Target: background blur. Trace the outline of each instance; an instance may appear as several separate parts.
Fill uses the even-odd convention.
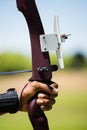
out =
[[[54,26],[53,28],[54,22],[54,16],[58,14],[60,26],[60,30],[61,34],[71,34],[71,36],[67,41],[66,39],[66,43],[62,44],[63,53],[67,55],[72,55],[73,53],[80,52],[84,53],[87,57],[87,36],[86,38],[87,30],[87,7],[87,1],[85,0],[82,1],[78,0],[57,0],[53,1],[47,0],[36,0],[37,6],[40,13],[41,19],[44,27],[45,33],[49,34],[54,32]],[[22,14],[22,13],[17,10],[16,4],[16,0],[10,0],[12,1],[7,0],[3,0],[2,2],[1,0],[0,13],[0,53],[7,51],[19,53],[26,55],[31,55],[30,48],[31,50],[30,45],[29,36],[27,26],[25,19]]]
[[[87,40],[86,36],[87,32],[87,1],[85,0],[82,1],[78,0],[60,0],[62,1],[57,0],[53,1],[47,0],[36,0],[37,5],[40,12],[41,17],[44,27],[46,33],[53,33],[53,19],[54,15],[58,15],[59,16],[60,28],[61,33],[71,33],[70,37],[62,46],[63,53],[64,55],[65,69],[53,73],[53,79],[51,79],[59,84],[59,96],[56,100],[56,103],[51,111],[47,112],[46,113],[49,122],[50,128],[50,130],[87,130]],[[0,72],[19,70],[31,69],[32,67],[31,56],[30,41],[27,26],[24,18],[21,13],[17,10],[16,6],[16,2],[14,0],[8,1],[10,0],[2,0],[0,6],[0,43]],[[16,129],[27,130],[32,129],[30,122],[28,118],[27,113],[21,112],[19,112],[15,114],[6,114],[2,116],[0,116],[0,129],[3,130],[11,130],[9,129],[16,130]],[[31,73],[23,73],[25,74],[7,75],[0,75],[0,93],[5,92],[8,88],[15,87],[19,87],[25,84],[30,77],[31,77]],[[51,55],[51,60],[52,64],[57,62],[57,60],[54,54]]]

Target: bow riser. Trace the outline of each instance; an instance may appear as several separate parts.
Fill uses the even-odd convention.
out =
[[[32,77],[31,76],[30,81],[38,81],[43,82],[50,85],[51,82],[50,81],[52,77],[52,70],[50,64],[49,53],[47,52],[41,52],[40,41],[39,36],[44,33],[43,27],[40,19],[38,11],[36,7],[35,0],[17,0],[17,5],[18,9],[22,12],[26,20],[29,30],[31,43],[32,59],[32,63],[33,67],[32,70],[33,68]],[[29,111],[29,115],[32,125],[34,129],[35,130],[49,130],[47,119],[45,115],[38,105],[36,103],[36,97],[37,99],[36,95],[29,103],[28,109]]]
[[[24,1],[22,0],[23,2],[23,7],[22,4],[20,1],[20,0],[17,0],[18,9],[23,13],[27,22],[29,30],[31,43],[32,59],[32,67],[33,71],[32,76],[30,80],[33,80],[31,81],[35,80],[43,82],[50,80],[52,77],[52,72],[51,68],[50,63],[49,53],[47,52],[44,53],[44,51],[42,54],[41,50],[39,36],[42,34],[44,34],[43,26],[42,25],[39,15],[38,11],[36,7],[35,1],[33,0],[34,1],[29,0],[31,1],[24,0]],[[43,72],[38,71],[40,67],[46,67],[49,69]]]

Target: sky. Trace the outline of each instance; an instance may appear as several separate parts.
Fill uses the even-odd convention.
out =
[[[60,29],[60,33],[63,34],[71,34],[71,36],[67,39],[65,43],[62,43],[62,50],[65,56],[66,55],[71,55],[80,52],[87,56],[87,0],[36,0],[36,2],[39,12],[43,25],[44,29],[46,34],[53,34],[54,32],[53,28],[54,22],[54,16],[57,15],[58,15],[59,19]],[[16,6],[16,0],[2,0],[0,4],[0,53],[2,53],[6,51],[11,52],[15,52],[20,53],[26,55],[30,55],[31,53],[30,41],[29,34],[26,22],[21,12],[19,12]]]

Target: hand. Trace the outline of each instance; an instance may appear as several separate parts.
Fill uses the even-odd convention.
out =
[[[31,82],[28,82],[25,86],[18,89],[17,90],[18,95],[20,95],[21,106],[19,110],[24,111],[28,111],[27,107],[28,107],[29,100],[38,92],[41,92],[38,94],[37,103],[40,107],[41,109],[45,111],[45,110],[49,110],[52,109],[52,105],[55,104],[55,98],[57,97],[58,93],[58,85],[55,83],[51,84],[48,88],[48,85],[35,81]]]

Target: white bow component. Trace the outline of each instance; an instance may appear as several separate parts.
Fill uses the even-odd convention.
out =
[[[56,56],[57,54],[59,64],[59,68],[64,68],[63,53],[62,55],[61,43],[66,41],[64,40],[67,39],[70,34],[67,35],[63,34],[61,36],[60,32],[59,23],[58,16],[54,16],[54,34],[48,34],[40,35],[40,39],[41,49],[42,52],[51,51],[56,51]]]

